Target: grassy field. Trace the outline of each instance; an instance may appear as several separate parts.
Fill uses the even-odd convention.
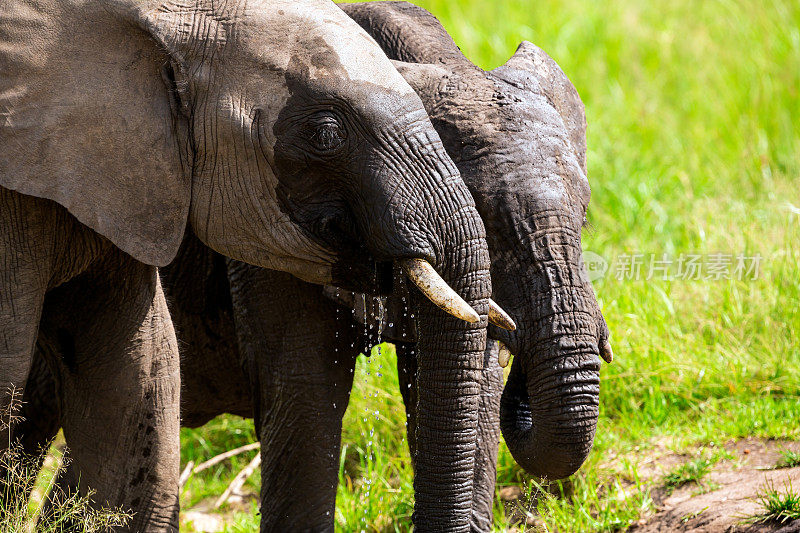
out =
[[[439,17],[469,58],[486,69],[502,64],[524,38],[537,44],[555,58],[576,86],[588,110],[589,177],[593,192],[588,216],[593,228],[584,235],[584,247],[609,260],[609,272],[594,284],[613,335],[616,362],[602,368],[601,413],[594,450],[585,465],[569,484],[572,498],[544,496],[529,501],[550,531],[606,531],[622,529],[651,510],[650,485],[641,479],[636,458],[658,442],[680,451],[704,448],[706,458],[723,441],[748,436],[800,439],[800,97],[800,4],[794,1],[675,0],[671,2],[546,0],[542,1],[416,0]],[[346,423],[336,522],[341,531],[407,531],[412,507],[411,472],[404,438],[404,417],[391,346],[367,360],[361,359]],[[760,257],[757,280],[646,280],[651,253],[671,259],[698,254],[707,269],[715,253]],[[251,423],[233,418],[221,418],[199,430],[183,430],[183,460],[200,460],[255,439]],[[185,508],[218,494],[256,452],[192,478],[181,497]],[[502,444],[497,489],[517,483],[528,493],[542,490],[520,470]],[[618,267],[631,254],[644,254],[641,279],[618,279]],[[229,531],[252,531],[259,518],[245,511],[234,515]],[[497,528],[503,530],[511,520],[497,503]]]

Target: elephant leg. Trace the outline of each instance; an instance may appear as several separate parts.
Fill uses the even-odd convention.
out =
[[[480,393],[478,427],[474,477],[471,522],[471,532],[485,532],[493,530],[493,502],[496,480],[496,468],[500,434],[499,421],[499,408],[503,387],[503,372],[498,363],[496,342],[488,341],[485,353],[486,358],[480,379]],[[416,380],[417,362],[414,344],[396,343],[399,384],[406,410],[407,438],[413,465],[416,449],[416,427],[417,413],[416,407],[418,399]]]
[[[22,418],[15,428],[15,438],[20,442],[23,451],[28,455],[38,455],[52,442],[61,426],[60,413],[60,405],[55,379],[45,357],[40,350],[36,350],[22,402],[21,411]]]
[[[55,437],[60,427],[60,415],[53,376],[49,368],[41,354],[37,352],[34,356],[34,361],[28,379],[19,412],[20,418],[14,427],[14,439],[20,446],[26,461],[34,461],[33,469],[38,471],[44,459],[46,450]],[[5,463],[0,462],[0,483],[4,480],[11,483],[14,475],[8,468]],[[0,490],[0,506],[4,497],[4,491]],[[29,494],[18,494],[27,498]]]
[[[179,423],[179,395],[180,383],[177,344],[156,269],[145,265],[114,249],[83,275],[49,292],[45,301],[39,340],[56,380],[59,393],[62,425],[71,460],[63,476],[63,485],[78,486],[83,494],[93,489],[93,500],[97,506],[121,506],[135,515],[122,531],[178,531]]]
[[[261,531],[333,531],[341,439],[342,419],[348,403],[357,352],[356,335],[351,326],[350,314],[342,310],[340,320],[335,305],[323,295],[321,287],[304,282],[284,273],[270,271],[232,262],[230,268],[231,289],[240,351],[253,393],[256,427],[262,444],[261,487]]]
[[[33,284],[26,281],[19,281],[19,278],[28,276],[11,275],[10,279],[15,280],[8,283],[3,280],[0,284],[0,451],[6,448],[11,443],[13,430],[19,416],[19,403],[23,397],[28,378],[39,321],[39,315],[46,290],[40,286],[28,293],[24,288]]]
[[[239,362],[239,355],[231,301],[231,293],[228,278],[227,260],[200,242],[194,235],[187,233],[175,260],[169,265],[158,270],[169,305],[170,314],[180,342],[181,374],[181,423],[183,427],[200,427],[223,412],[245,417],[252,417],[253,404],[248,381]]]
[[[52,214],[42,200],[16,193],[0,187],[0,450],[5,449],[11,442],[12,415],[18,415],[11,406],[13,392],[15,403],[22,399],[32,359],[44,298],[52,275],[53,259],[51,224]]]

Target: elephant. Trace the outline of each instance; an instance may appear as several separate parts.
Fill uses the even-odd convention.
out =
[[[408,434],[415,470],[415,524],[420,524],[425,513],[441,513],[441,531],[490,531],[500,424],[514,458],[531,474],[558,479],[570,475],[582,464],[591,447],[598,414],[599,360],[612,360],[608,329],[581,264],[580,238],[589,200],[586,160],[586,123],[583,105],[574,87],[556,63],[535,45],[524,41],[506,64],[487,73],[467,61],[431,13],[404,2],[374,2],[339,6],[375,37],[421,98],[486,223],[495,300],[510,310],[519,327],[514,332],[490,325],[489,336],[503,344],[489,343],[472,389],[479,395],[478,430],[466,436],[475,443],[473,462],[454,465],[472,473],[472,486],[463,485],[465,500],[459,511],[434,505],[435,492],[424,493],[426,480],[419,465],[419,448],[433,437],[419,424],[418,407],[427,395],[441,393],[420,375],[417,342],[433,332],[412,309],[409,286],[396,275],[392,295],[381,300],[335,287],[320,288],[289,275],[225,259],[188,235],[175,262],[161,270],[181,343],[182,425],[196,428],[222,412],[254,418],[262,449],[262,531],[332,530],[342,419],[351,391],[356,356],[382,339],[396,343],[400,386],[407,412]],[[47,379],[29,400],[45,427],[32,430],[38,443],[59,429],[57,410],[40,404]],[[501,365],[508,364],[509,353],[516,353],[505,390]],[[433,510],[421,506],[426,496]],[[437,475],[450,476],[452,471],[440,470]],[[463,406],[455,401],[450,412]]]
[[[581,234],[590,196],[586,157],[586,115],[577,91],[555,61],[533,44],[523,41],[506,64],[486,72],[470,63],[433,15],[407,2],[341,4],[343,10],[373,36],[391,59],[416,64],[431,64],[435,67],[417,69],[414,79],[400,69],[422,98],[436,128],[474,198],[486,226],[495,299],[521,326],[514,331],[489,325],[489,337],[500,342],[503,360],[515,355],[500,404],[500,424],[505,441],[516,462],[531,474],[558,480],[572,474],[582,465],[592,446],[598,416],[600,358],[610,363],[613,357],[608,328],[582,264]]]
[[[420,345],[420,371],[433,387],[449,387],[453,398],[464,398],[464,434],[475,431],[478,397],[471,393],[484,351],[491,286],[485,230],[474,203],[417,96],[372,38],[327,0],[232,1],[113,0],[98,8],[85,0],[11,0],[0,15],[0,147],[0,330],[0,413],[10,405],[13,387],[24,396],[35,349],[53,373],[60,420],[73,457],[66,480],[94,490],[96,503],[127,507],[134,515],[128,531],[174,530],[177,525],[178,430],[180,385],[176,337],[156,268],[172,262],[186,232],[224,257],[290,273],[312,283],[332,283],[373,293],[386,292],[394,264],[423,288],[414,293],[420,315],[442,333]],[[437,453],[421,450],[420,469],[440,470],[445,463],[470,461],[475,445],[441,428],[439,420],[453,399],[441,395],[421,406],[420,423],[437,437]],[[0,435],[4,448],[16,433],[5,419]]]

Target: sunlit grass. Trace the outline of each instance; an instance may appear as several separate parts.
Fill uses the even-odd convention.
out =
[[[625,528],[650,506],[649,484],[637,480],[635,463],[626,471],[602,467],[605,462],[667,437],[678,450],[747,436],[800,439],[800,249],[800,4],[792,1],[721,0],[672,2],[547,0],[538,2],[421,0],[417,2],[437,15],[469,58],[487,69],[504,63],[522,39],[531,40],[553,56],[574,83],[587,107],[589,176],[593,191],[588,217],[594,229],[584,236],[584,247],[610,260],[609,272],[594,284],[612,333],[616,360],[602,369],[601,415],[593,452],[574,480],[571,498],[539,497],[535,509],[551,531],[601,531]],[[404,419],[392,351],[387,349],[368,364],[361,360],[344,429],[344,449],[336,518],[340,530],[407,530],[412,506],[411,470],[404,438]],[[758,280],[616,280],[615,260],[624,254],[705,255],[719,253],[762,257]],[[218,453],[252,438],[252,427],[229,418],[208,429],[184,433],[183,460]],[[189,482],[183,500],[193,502],[220,491],[250,457]],[[530,487],[531,483],[502,445],[498,464],[498,482]],[[497,506],[497,528],[506,527],[504,508]]]
[[[581,476],[576,476],[573,484],[575,492],[568,497],[562,493],[539,492],[539,497],[536,508],[546,531],[616,531],[624,529],[639,517],[640,513],[646,512],[652,508],[652,502],[648,488],[640,483],[629,484],[620,475],[603,476],[587,471]],[[532,480],[533,488],[538,486]]]
[[[181,463],[183,467],[190,460],[198,464],[227,451],[258,440],[255,431],[252,420],[247,420],[231,416],[223,416],[215,419],[199,429],[182,428],[181,433]],[[182,491],[181,498],[181,508],[188,508],[210,498],[216,499],[223,493],[236,474],[243,469],[258,452],[257,450],[237,455],[213,466],[197,475],[190,477]],[[260,470],[257,470],[247,481],[244,487],[258,494],[260,485]]]
[[[721,458],[721,454],[713,455],[701,455],[680,464],[663,476],[662,484],[668,494],[670,494],[675,490],[691,483],[698,485],[704,491],[710,488],[703,480],[710,472],[712,468]]]
[[[60,470],[70,462],[63,450],[63,439],[59,436],[60,442],[42,451],[40,455],[27,455],[16,443],[0,451],[0,533],[102,533],[127,524],[133,516],[125,509],[96,508],[92,504],[93,490],[82,496],[76,491],[53,484]]]
[[[776,489],[772,483],[766,483],[760,490],[756,498],[756,500],[759,505],[759,512],[751,517],[748,517],[747,521],[760,522],[772,522],[781,524],[793,520],[800,519],[800,493],[795,492],[790,482],[781,489]]]
[[[780,458],[774,466],[775,469],[792,468],[800,466],[800,453],[792,450],[780,450]]]

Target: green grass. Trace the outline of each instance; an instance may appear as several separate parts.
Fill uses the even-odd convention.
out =
[[[767,483],[758,493],[756,500],[760,507],[760,512],[754,516],[748,517],[747,521],[758,522],[768,522],[783,523],[793,520],[800,519],[800,495],[793,490],[791,483],[785,484],[783,491],[776,489],[772,483]]]
[[[637,478],[632,484],[626,476],[595,471],[586,471],[585,475],[573,477],[571,494],[561,490],[562,484],[556,481],[556,490],[547,490],[534,480],[529,481],[529,500],[534,502],[533,507],[545,531],[596,531],[607,532],[623,530],[629,524],[637,519],[641,513],[651,508],[652,502],[648,488]],[[514,523],[503,516],[495,523],[504,526],[510,526]]]
[[[709,507],[708,506],[701,509],[686,514],[681,517],[681,523],[685,523],[699,516],[705,512]]]
[[[65,467],[69,460],[63,450],[63,437],[59,436],[60,444],[42,452],[44,458],[26,455],[16,444],[0,451],[0,533],[103,533],[114,527],[123,526],[132,518],[131,514],[121,509],[95,508],[91,505],[93,490],[84,495],[54,485],[53,481],[59,470]],[[42,458],[44,467],[40,469]]]
[[[782,450],[778,453],[780,453],[781,457],[776,463],[774,467],[775,469],[792,468],[800,466],[800,452],[789,450]]]
[[[611,269],[594,286],[613,335],[615,362],[602,368],[601,413],[594,450],[574,481],[571,498],[539,497],[535,506],[550,531],[604,531],[623,528],[650,508],[649,483],[637,480],[637,465],[607,466],[612,458],[634,457],[665,439],[676,452],[747,436],[798,440],[800,431],[800,223],[800,4],[794,1],[676,0],[672,2],[545,0],[540,2],[419,0],[419,4],[436,14],[469,58],[487,69],[505,62],[523,38],[534,42],[554,57],[574,83],[587,107],[589,177],[593,192],[588,217],[593,229],[584,235],[584,248],[611,260]],[[407,530],[412,503],[411,476],[392,349],[386,349],[367,365],[360,361],[344,432],[345,452],[335,521],[340,530]],[[718,252],[762,257],[758,280],[702,281],[616,280],[614,259],[625,254],[712,254]],[[210,456],[252,438],[252,425],[226,417],[199,431],[184,431],[183,459]],[[190,482],[183,499],[187,504],[220,492],[249,456]],[[498,484],[521,484],[530,492],[531,481],[515,464],[503,444],[499,457]],[[506,527],[505,509],[497,504],[497,528]]]
[[[675,490],[682,487],[687,484],[692,483],[696,484],[702,488],[706,487],[703,480],[713,467],[719,460],[720,455],[714,456],[701,456],[688,461],[679,465],[666,474],[662,480],[662,484],[668,494],[670,494]]]
[[[257,441],[252,421],[230,416],[224,416],[215,419],[199,429],[182,428],[181,433],[181,465],[184,466],[190,460],[197,464],[227,451]],[[182,491],[181,502],[183,508],[194,506],[205,500],[218,498],[231,482],[234,476],[246,466],[258,452],[250,451],[238,455],[211,467],[195,476],[190,477]],[[246,481],[245,488],[257,493],[260,485],[260,470],[258,470]]]

